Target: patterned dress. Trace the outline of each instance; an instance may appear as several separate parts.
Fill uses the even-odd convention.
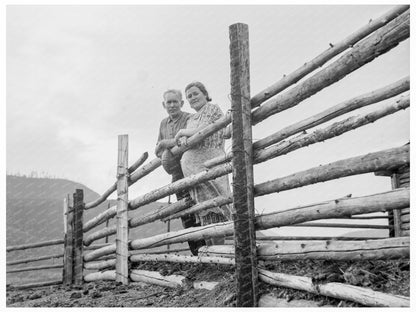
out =
[[[183,172],[185,177],[198,173],[207,169],[203,164],[206,161],[218,156],[225,156],[224,145],[224,140],[223,135],[224,129],[222,129],[205,139],[200,143],[187,151],[182,155],[181,164]],[[193,200],[198,203],[211,199],[218,196],[229,196],[231,192],[228,177],[227,175],[197,185],[189,191]],[[207,102],[197,113],[189,117],[187,124],[187,129],[192,129],[199,128],[201,125],[213,123],[224,115],[218,105]],[[232,205],[224,205],[199,212],[198,215],[202,225],[227,221],[231,220],[232,212]]]

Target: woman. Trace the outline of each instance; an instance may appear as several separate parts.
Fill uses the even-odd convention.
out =
[[[192,82],[186,86],[185,91],[186,97],[191,107],[197,112],[188,119],[186,129],[180,129],[175,138],[177,145],[186,144],[186,139],[217,120],[224,115],[218,105],[210,103],[211,99],[204,85],[199,82]],[[224,139],[223,135],[224,129],[221,129],[184,153],[181,160],[182,169],[185,177],[195,174],[207,169],[203,164],[208,160],[218,156],[225,155],[224,146]],[[230,196],[230,189],[227,175],[197,185],[189,191],[193,200],[198,203],[211,199],[218,196]],[[231,220],[232,214],[231,205],[224,205],[199,212],[197,216],[200,219],[201,225],[223,222]],[[217,245],[224,244],[225,238],[212,238],[206,240],[206,245]]]

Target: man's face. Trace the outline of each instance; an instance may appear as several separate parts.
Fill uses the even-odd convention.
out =
[[[165,101],[163,102],[163,106],[166,110],[169,116],[173,118],[177,117],[181,111],[181,109],[183,105],[183,101],[180,100],[179,96],[174,93],[168,92],[165,96]]]

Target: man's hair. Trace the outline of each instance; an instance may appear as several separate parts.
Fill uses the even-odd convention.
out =
[[[180,90],[176,89],[169,89],[163,93],[163,98],[165,102],[165,98],[166,94],[171,93],[173,93],[179,97],[179,100],[183,101],[182,100],[182,94]]]

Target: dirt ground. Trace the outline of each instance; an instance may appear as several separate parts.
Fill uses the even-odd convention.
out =
[[[113,281],[104,281],[89,283],[79,287],[59,286],[54,286],[22,290],[18,290],[8,287],[6,292],[7,300],[7,307],[230,307],[235,306],[235,292],[236,286],[233,267],[224,265],[157,263],[141,263],[134,268],[156,271],[163,275],[178,274],[186,277],[185,286],[176,289],[142,283],[132,282],[127,286],[120,285]],[[287,262],[259,263],[259,266],[271,271],[303,276],[309,276],[320,283],[331,282],[340,282],[370,288],[381,292],[405,296],[410,296],[410,264],[409,260],[348,262],[318,261],[306,260]],[[360,307],[360,304],[286,288],[273,286],[260,282],[259,287],[260,295],[270,294],[288,303],[300,300],[315,306],[353,307]],[[196,289],[192,286],[194,281],[219,282],[213,290]]]

